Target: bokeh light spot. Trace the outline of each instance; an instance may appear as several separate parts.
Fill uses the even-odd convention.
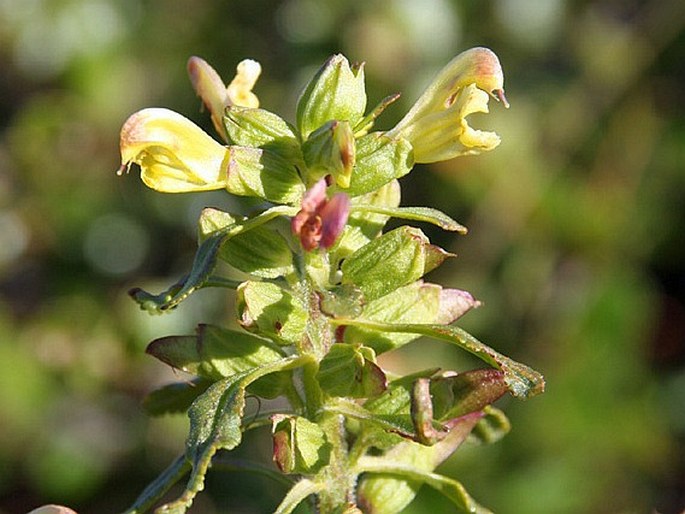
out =
[[[109,214],[96,219],[89,228],[84,239],[84,255],[87,261],[96,269],[110,275],[122,275],[132,272],[142,264],[147,254],[149,246],[149,238],[142,226],[131,219],[121,214]]]

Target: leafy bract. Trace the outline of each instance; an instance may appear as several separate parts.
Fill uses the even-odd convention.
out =
[[[218,257],[240,271],[264,278],[274,278],[288,275],[294,272],[292,261],[292,252],[288,244],[281,234],[275,230],[263,226],[259,226],[228,239],[222,243]],[[198,237],[201,242],[216,233],[236,224],[237,218],[226,212],[213,208],[204,208],[201,214],[198,226]]]
[[[397,332],[428,336],[451,343],[471,353],[504,373],[504,380],[513,396],[520,398],[528,398],[544,392],[545,382],[542,374],[525,365],[515,361],[503,355],[481,342],[461,328],[452,325],[408,324],[401,324],[381,323],[357,320],[345,320],[344,324],[385,332]]]
[[[430,244],[427,237],[419,229],[403,226],[384,234],[361,248],[344,261],[341,267],[343,283],[354,284],[362,290],[367,301],[372,301],[400,287],[415,281],[442,263],[450,254],[436,246]]]
[[[245,391],[247,386],[261,377],[272,373],[289,370],[302,365],[307,361],[308,357],[289,357],[247,370],[217,381],[192,403],[188,413],[190,420],[190,430],[186,445],[186,459],[192,464],[192,470],[184,492],[178,499],[157,509],[160,514],[182,514],[190,507],[196,494],[203,489],[205,476],[214,455],[220,449],[231,450],[239,444],[242,438],[241,425],[245,402]]]
[[[154,295],[139,288],[135,288],[129,291],[129,295],[138,303],[141,308],[151,313],[162,313],[174,308],[194,292],[210,283],[217,264],[218,256],[221,248],[231,238],[254,229],[282,215],[294,215],[298,209],[285,206],[277,206],[266,210],[260,214],[249,219],[239,220],[232,224],[227,224],[213,232],[201,242],[196,253],[191,269],[187,276],[158,295]]]

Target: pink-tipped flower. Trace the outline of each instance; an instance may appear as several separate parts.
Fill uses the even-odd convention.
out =
[[[337,193],[329,200],[326,195],[326,179],[322,178],[311,187],[305,194],[302,201],[301,209],[292,220],[291,225],[292,230],[299,238],[303,247],[307,252],[319,248],[330,248],[334,243],[343,230],[348,218],[350,205],[349,198],[345,193]]]
[[[472,113],[488,113],[488,101],[491,96],[508,107],[503,87],[504,77],[499,60],[493,52],[486,48],[478,47],[462,52],[441,70],[404,118],[386,134],[391,137],[402,137],[413,145],[415,163],[429,163],[447,160],[462,155],[470,155],[493,149],[501,142],[499,136],[493,132],[473,129],[468,123],[466,118]]]
[[[252,90],[261,72],[261,65],[256,61],[248,59],[241,61],[236,68],[236,75],[227,87],[217,72],[205,61],[199,57],[193,56],[188,61],[187,68],[193,87],[209,111],[216,130],[225,140],[227,139],[226,130],[223,124],[223,117],[226,108],[232,105],[251,108],[259,108],[259,100]]]

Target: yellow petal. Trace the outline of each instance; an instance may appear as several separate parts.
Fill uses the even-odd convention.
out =
[[[228,97],[232,105],[251,108],[259,108],[259,100],[252,90],[261,73],[261,66],[257,61],[246,59],[239,63],[236,70],[236,75],[228,87],[227,90]]]
[[[425,163],[446,160],[457,156],[478,153],[494,148],[500,143],[499,136],[493,132],[475,130],[468,125],[465,117],[475,112],[488,112],[489,95],[501,100],[508,107],[503,90],[503,73],[497,56],[487,48],[475,48],[465,51],[456,57],[442,69],[404,118],[387,134],[391,137],[401,137],[409,140],[413,147],[415,161]]]
[[[127,170],[132,162],[140,165],[142,181],[153,189],[163,192],[184,192],[220,189],[226,186],[226,173],[229,156],[229,150],[214,140],[190,120],[171,110],[160,108],[148,108],[134,113],[123,125],[120,137],[122,168]]]

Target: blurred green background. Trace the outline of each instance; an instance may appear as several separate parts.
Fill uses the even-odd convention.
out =
[[[423,226],[434,240],[459,255],[430,279],[469,290],[486,305],[466,318],[462,326],[499,350],[542,371],[548,380],[547,394],[527,402],[505,401],[502,406],[512,419],[513,431],[495,446],[462,448],[443,469],[463,482],[474,496],[500,514],[680,513],[685,506],[685,67],[685,4],[680,0],[623,1],[521,0],[287,0],[0,0],[0,514],[23,513],[45,502],[66,503],[83,514],[120,512],[183,448],[185,417],[148,418],[139,403],[147,392],[159,385],[182,378],[142,353],[147,342],[157,336],[190,332],[197,322],[223,322],[234,314],[228,297],[203,290],[168,316],[152,317],[138,310],[125,293],[133,285],[157,291],[176,280],[189,266],[194,250],[194,222],[202,206],[241,207],[225,194],[165,195],[148,191],[134,174],[117,178],[119,128],[128,115],[145,106],[166,106],[212,130],[186,77],[185,62],[190,55],[201,55],[229,81],[238,62],[247,56],[261,61],[264,71],[255,89],[264,107],[292,119],[299,89],[330,53],[342,52],[353,61],[365,60],[370,105],[398,90],[404,95],[381,119],[378,128],[391,128],[438,69],[463,49],[482,44],[495,50],[504,65],[510,110],[491,102],[491,116],[473,116],[472,125],[496,130],[504,140],[493,153],[418,168],[403,180],[404,205],[434,205],[469,226],[470,234],[458,239]],[[192,512],[266,513],[273,509],[286,490],[259,477],[216,471]],[[422,340],[385,360],[398,371],[440,365],[460,370],[471,363],[452,348]],[[250,435],[239,455],[270,461],[270,442],[267,432]],[[407,513],[451,512],[450,505],[427,489]]]

